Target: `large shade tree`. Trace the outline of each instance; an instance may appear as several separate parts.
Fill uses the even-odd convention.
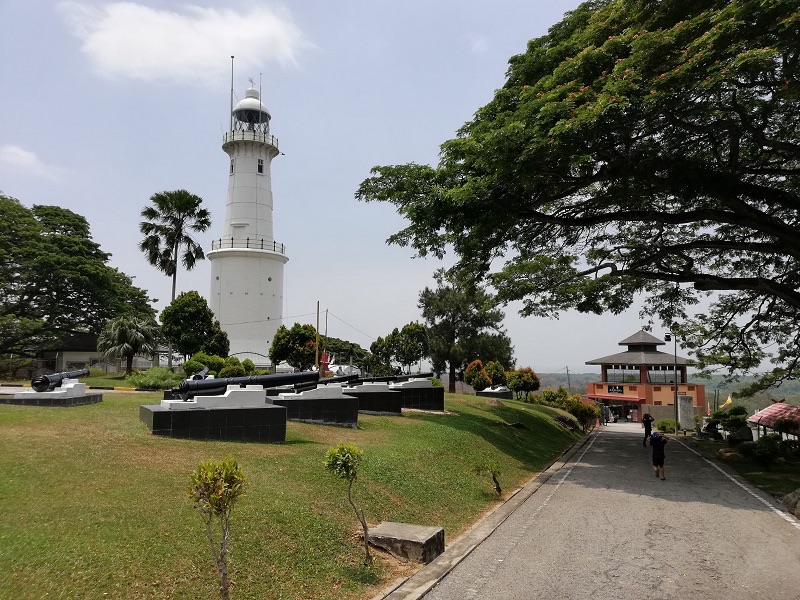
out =
[[[92,240],[89,224],[84,217],[62,207],[39,205],[28,208],[15,199],[0,194],[0,335],[0,354],[33,357],[41,347],[74,334],[89,332],[98,334],[108,320],[123,315],[136,315],[142,318],[153,318],[155,314],[146,291],[133,286],[131,278],[108,264],[111,255],[102,251],[97,243]]]
[[[202,246],[192,237],[192,233],[202,233],[211,226],[210,212],[200,206],[203,199],[183,189],[179,190],[155,193],[150,199],[151,205],[145,207],[141,212],[140,232],[145,236],[138,246],[145,254],[149,263],[168,276],[172,278],[171,302],[176,299],[177,267],[179,262],[188,270],[193,269],[197,261],[205,258]],[[170,346],[168,356],[168,365],[172,366],[172,354]]]
[[[440,256],[451,246],[464,266],[490,278],[503,301],[523,300],[523,314],[553,316],[569,308],[595,313],[624,311],[644,294],[644,313],[657,316],[666,327],[679,322],[701,366],[721,365],[732,373],[756,369],[770,357],[775,367],[761,382],[764,387],[798,375],[800,356],[800,19],[797,0],[610,0],[585,2],[542,36],[529,42],[527,52],[511,58],[506,83],[451,140],[444,143],[438,168],[413,164],[375,168],[356,193],[362,200],[391,202],[411,223],[390,241]]]

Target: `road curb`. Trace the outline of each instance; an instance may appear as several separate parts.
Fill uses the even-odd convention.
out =
[[[421,598],[462,561],[507,519],[518,508],[571,460],[573,456],[589,442],[593,433],[576,442],[544,470],[517,489],[505,501],[490,512],[471,528],[447,546],[445,552],[411,576],[386,589],[371,600],[415,600]]]

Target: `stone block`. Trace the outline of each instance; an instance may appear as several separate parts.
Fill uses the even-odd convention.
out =
[[[376,527],[368,530],[371,545],[382,548],[399,558],[421,563],[428,563],[444,552],[445,544],[444,528],[439,527],[418,525],[394,522],[383,522]]]

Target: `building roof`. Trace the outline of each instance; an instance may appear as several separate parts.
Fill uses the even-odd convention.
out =
[[[748,422],[774,429],[774,425],[777,420],[781,418],[791,419],[800,422],[800,407],[792,405],[786,404],[784,400],[772,404],[754,415],[748,418]],[[792,433],[796,435],[800,434],[800,429],[795,429]]]
[[[651,345],[656,346],[665,345],[665,342],[643,330],[640,331],[619,342],[618,345]]]
[[[597,364],[604,365],[631,365],[640,366],[644,365],[665,366],[672,366],[677,363],[677,365],[684,366],[691,364],[690,360],[671,353],[667,353],[656,350],[657,346],[665,345],[665,342],[643,330],[636,333],[619,342],[619,345],[628,345],[628,351],[618,353],[588,361],[584,364],[591,365]]]
[[[677,365],[684,366],[691,364],[689,360],[683,357],[678,356],[676,361],[675,355],[654,350],[652,351],[627,351],[587,361],[585,364],[590,365],[601,364],[616,365],[636,365],[673,366],[677,361]]]

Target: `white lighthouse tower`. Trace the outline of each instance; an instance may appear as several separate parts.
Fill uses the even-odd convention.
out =
[[[252,87],[246,91],[245,98],[232,108],[230,131],[224,134],[222,148],[230,157],[228,189],[224,230],[222,236],[212,242],[212,250],[206,255],[211,262],[211,289],[210,306],[230,340],[230,354],[262,364],[276,332],[282,321],[284,266],[288,259],[283,244],[276,242],[273,236],[273,198],[271,186],[271,160],[279,154],[277,138],[270,134],[269,124],[271,116],[261,100],[259,91]]]

